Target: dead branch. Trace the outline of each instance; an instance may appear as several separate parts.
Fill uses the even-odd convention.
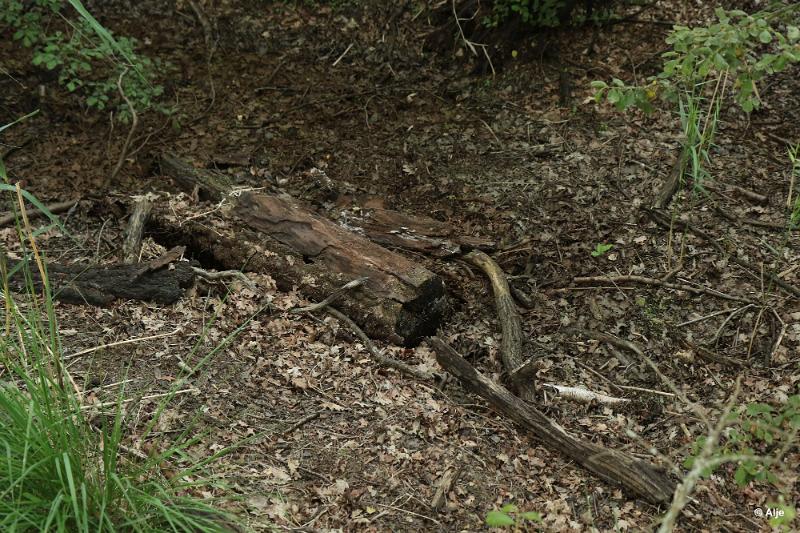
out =
[[[50,204],[45,206],[48,212],[52,214],[58,214],[69,210],[78,203],[78,199],[71,200]],[[13,222],[16,220],[16,213],[10,213],[1,217],[0,218],[0,227],[4,226]],[[26,214],[29,220],[42,217],[44,213],[37,209],[26,209]]]
[[[624,398],[619,398],[610,396],[580,387],[563,386],[552,384],[543,384],[542,386],[548,388],[553,389],[559,397],[583,403],[590,403],[593,401],[603,404],[612,405],[631,401]]]
[[[519,424],[550,449],[567,457],[608,482],[622,486],[636,495],[656,504],[666,502],[671,499],[675,485],[667,476],[652,465],[619,451],[581,440],[571,435],[559,425],[549,419],[545,415],[504,388],[481,374],[439,337],[432,337],[428,340],[436,352],[437,360],[444,369],[458,378],[465,387],[485,399],[495,410]]]
[[[620,276],[600,276],[578,277],[574,278],[573,282],[577,284],[603,284],[636,283],[648,285],[658,286],[671,289],[678,290],[700,295],[704,294],[732,301],[749,302],[749,300],[739,297],[726,294],[707,287],[684,284],[673,283],[659,279],[635,275],[624,275]]]
[[[536,399],[535,389],[532,382],[532,374],[521,373],[516,371],[526,363],[522,353],[523,341],[523,336],[521,320],[513,300],[505,274],[496,262],[483,252],[473,251],[465,256],[464,259],[481,269],[490,280],[493,289],[498,316],[502,331],[501,355],[505,371],[511,376],[517,378],[513,383],[513,387],[518,390],[521,397],[527,401],[532,401]],[[523,382],[522,378],[526,378]]]
[[[48,282],[55,299],[69,303],[105,306],[117,299],[130,299],[148,301],[161,304],[171,304],[178,300],[195,279],[189,262],[176,262],[173,267],[142,272],[140,265],[121,264],[108,266],[90,265],[63,265],[51,263],[46,266]],[[25,281],[20,271],[9,279],[9,286],[15,290],[26,290]],[[39,290],[43,287],[42,274],[32,269],[30,273],[35,290]],[[8,271],[13,271],[15,264],[11,264]]]
[[[124,143],[117,162],[109,178],[113,181],[121,169],[129,149],[134,132],[138,124],[138,117],[135,108],[125,93],[122,84],[123,79],[129,70],[125,68],[119,77],[117,83],[118,91],[128,107],[130,111],[132,119],[131,127]]]

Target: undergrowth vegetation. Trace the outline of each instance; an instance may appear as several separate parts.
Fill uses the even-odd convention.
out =
[[[691,186],[685,200],[691,209],[702,201],[713,202],[706,187],[715,178],[709,170],[723,102],[733,100],[746,115],[762,107],[763,103],[759,88],[769,77],[800,61],[800,4],[773,2],[765,9],[751,15],[739,10],[716,9],[717,23],[697,27],[675,26],[666,41],[672,49],[662,55],[664,62],[661,72],[639,85],[629,85],[619,79],[592,82],[596,100],[608,102],[622,111],[635,107],[647,113],[653,112],[660,98],[675,112],[681,127],[681,151],[676,168],[679,185]],[[768,485],[779,494],[766,504],[770,526],[787,531],[797,514],[791,498],[791,484],[783,460],[789,452],[797,447],[800,428],[800,395],[790,395],[777,405],[755,402],[741,404],[731,403],[714,424],[701,412],[710,429],[708,434],[697,437],[683,465],[688,470],[662,523],[661,531],[670,531],[699,479],[727,473],[741,490],[753,483]],[[775,264],[769,267],[773,275],[784,256],[791,232],[797,229],[800,218],[800,198],[794,189],[798,173],[797,146],[789,146],[788,151],[791,168],[786,203],[786,232],[775,254]],[[679,207],[673,204],[673,220],[685,206]],[[762,290],[768,292],[775,287],[768,283]]]
[[[168,66],[156,58],[150,58],[137,52],[138,43],[135,39],[122,36],[113,36],[88,13],[79,0],[37,0],[33,3],[16,0],[0,0],[0,23],[12,28],[13,39],[30,50],[32,63],[46,71],[54,74],[59,84],[69,92],[75,94],[86,107],[98,110],[112,109],[121,122],[128,122],[131,117],[130,103],[137,113],[153,110],[169,115],[173,109],[163,102],[164,87],[157,82]]]
[[[491,10],[489,15],[483,18],[483,25],[490,27],[497,27],[512,19],[517,18],[524,24],[536,27],[556,27],[572,23],[579,24],[591,21],[598,23],[611,19],[613,12],[613,2],[606,0],[495,0],[491,4]],[[629,0],[627,3],[634,3]],[[620,4],[625,2],[616,2]]]
[[[800,61],[800,4],[773,3],[767,8],[751,15],[739,10],[716,9],[717,23],[696,27],[676,26],[666,40],[672,49],[661,55],[664,60],[661,72],[639,85],[628,85],[620,79],[613,79],[610,84],[600,80],[592,82],[597,102],[604,100],[622,111],[635,107],[647,113],[654,111],[654,103],[659,97],[675,109],[681,125],[682,143],[680,178],[690,177],[694,193],[704,192],[704,182],[711,177],[707,171],[722,104],[729,95],[746,114],[758,109],[763,105],[759,89],[768,77]],[[787,206],[791,211],[794,205],[792,185],[787,200]],[[790,215],[789,228],[793,225],[794,215]]]
[[[200,461],[192,460],[186,450],[198,441],[191,424],[169,442],[157,437],[148,455],[125,444],[134,434],[140,442],[153,438],[152,433],[167,405],[186,382],[186,377],[198,369],[230,339],[200,359],[187,375],[176,381],[167,393],[162,394],[149,421],[138,426],[129,415],[123,379],[115,400],[98,405],[85,401],[86,392],[76,383],[65,364],[45,262],[36,245],[36,235],[20,207],[29,199],[38,209],[46,209],[35,197],[8,183],[5,170],[0,159],[0,190],[12,195],[11,209],[18,215],[16,220],[23,260],[11,263],[5,250],[0,251],[0,285],[2,289],[3,331],[0,341],[0,531],[112,532],[117,531],[229,531],[230,516],[214,507],[210,498],[215,482],[205,474],[208,463],[229,451],[229,447]],[[61,227],[54,215],[44,211],[52,223],[43,230]],[[12,297],[12,285],[22,289],[22,297]]]

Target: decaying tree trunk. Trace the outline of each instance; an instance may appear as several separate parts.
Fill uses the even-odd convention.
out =
[[[310,299],[321,300],[343,284],[356,278],[368,277],[366,284],[344,296],[334,305],[355,320],[369,335],[405,345],[416,344],[422,337],[434,333],[439,326],[445,303],[445,290],[441,278],[405,257],[381,247],[361,235],[350,231],[315,213],[288,196],[249,192],[233,195],[216,173],[193,168],[174,158],[168,157],[162,160],[162,169],[185,187],[205,189],[210,197],[224,199],[229,205],[201,221],[181,220],[165,210],[153,216],[156,231],[168,234],[166,240],[185,242],[197,252],[209,254],[214,261],[229,269],[241,269],[269,274],[283,291],[298,287]]]
[[[106,266],[88,265],[70,265],[48,264],[46,268],[52,294],[55,299],[69,303],[105,306],[117,299],[130,299],[147,301],[166,305],[174,303],[184,295],[186,289],[193,283],[195,275],[189,262],[182,261],[169,264],[152,270],[141,264],[126,264]],[[24,290],[27,282],[19,271],[8,280],[12,289]],[[30,271],[34,287],[37,291],[42,289],[41,275],[35,265],[30,265]],[[9,264],[9,271],[13,271],[17,264]]]
[[[425,216],[411,215],[383,208],[341,209],[336,215],[341,225],[358,229],[372,241],[381,245],[396,248],[400,248],[437,257],[451,257],[475,249],[487,251],[494,249],[495,243],[487,239],[460,235],[452,225]]]
[[[152,209],[152,203],[146,196],[138,199],[135,203],[125,231],[123,246],[123,259],[125,263],[137,263],[140,255],[143,230]]]
[[[645,462],[618,451],[576,438],[536,409],[513,394],[505,388],[482,375],[439,337],[430,337],[429,342],[436,352],[437,361],[447,371],[458,378],[464,387],[485,399],[492,407],[528,430],[547,447],[570,458],[606,481],[622,486],[636,495],[656,504],[665,503],[671,500],[675,485],[666,474]]]

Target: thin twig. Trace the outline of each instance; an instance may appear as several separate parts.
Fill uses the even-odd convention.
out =
[[[282,432],[280,436],[285,436],[293,432],[309,422],[314,420],[320,416],[320,412],[318,411],[307,416],[303,418]]]
[[[487,60],[494,77],[496,72],[488,52],[486,44],[475,43],[467,38],[460,23],[461,19],[458,15],[456,7],[456,0],[452,0],[452,9],[455,21],[461,37],[463,41],[470,51],[477,57],[478,55],[476,48],[481,48]]]
[[[302,313],[313,312],[326,307],[330,305],[345,293],[364,284],[370,278],[366,277],[362,277],[349,282],[337,289],[322,301],[308,306],[289,309],[289,312],[297,314]]]
[[[45,206],[48,212],[55,214],[61,213],[67,211],[77,204],[79,200],[77,199],[70,200],[51,204]],[[0,226],[4,226],[15,221],[16,217],[15,213],[11,213],[0,217]],[[37,209],[26,209],[25,211],[29,220],[41,217],[45,214]]]
[[[780,345],[785,334],[787,329],[787,325],[781,318],[777,312],[774,308],[770,308],[770,309],[775,317],[781,324],[781,329],[776,340],[771,349],[769,360],[772,361],[776,352]]]
[[[339,320],[347,324],[362,341],[367,349],[373,357],[380,365],[398,370],[399,372],[427,381],[431,380],[433,376],[429,373],[413,367],[407,364],[386,356],[380,353],[369,338],[357,324],[344,314],[332,307],[326,307],[326,311]]]
[[[726,308],[722,310],[703,316],[680,323],[674,327],[681,327],[703,321],[716,316],[723,314],[729,313],[733,311],[737,311],[737,309]]]
[[[670,393],[656,390],[633,386],[619,385],[617,386],[622,389],[648,393],[669,397],[674,397],[675,395],[674,393]]]
[[[128,344],[147,341],[170,336],[174,336],[182,330],[182,327],[178,326],[174,331],[166,333],[143,337],[134,338],[101,345],[86,349],[63,357],[64,360],[68,360],[90,353],[107,348]]]
[[[354,43],[351,43],[337,59],[336,59],[332,65],[332,67],[336,67],[338,64],[346,55],[351,49],[354,45]]]
[[[732,311],[719,327],[716,332],[714,336],[707,344],[710,345],[716,345],[717,342],[723,330],[726,325],[733,317],[750,308],[754,306],[754,304],[750,304],[746,305]]]
[[[138,124],[138,117],[135,108],[128,97],[126,95],[122,86],[123,77],[128,73],[128,68],[125,68],[118,78],[117,83],[118,91],[128,107],[131,113],[132,119],[131,127],[121,151],[117,163],[112,172],[110,178],[113,181],[121,169],[126,157],[134,132]]]
[[[335,291],[321,302],[303,307],[290,309],[289,312],[294,314],[303,313],[310,313],[322,309],[345,324],[361,339],[365,346],[372,356],[380,365],[398,370],[400,372],[417,378],[423,380],[430,380],[433,376],[429,373],[406,364],[384,355],[378,351],[370,339],[356,323],[345,314],[330,306],[332,302],[347,291],[357,287],[365,283],[369,279],[365,277],[356,279],[346,284]]]
[[[153,399],[176,396],[176,395],[188,393],[196,393],[200,392],[199,389],[193,387],[191,388],[143,396],[137,400],[142,401]],[[119,401],[113,401],[94,404],[89,404],[81,406],[81,410],[86,410],[94,408],[104,408],[132,402],[136,400],[134,397]]]
[[[704,294],[713,296],[728,300],[748,303],[749,300],[736,296],[729,295],[710,288],[669,282],[658,279],[635,275],[623,275],[621,276],[601,276],[579,277],[574,278],[573,282],[578,284],[585,283],[610,283],[614,284],[630,282],[656,286],[689,292],[693,294]]]

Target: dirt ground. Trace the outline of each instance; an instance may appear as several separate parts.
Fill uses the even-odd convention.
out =
[[[538,358],[537,383],[577,386],[636,401],[626,408],[569,402],[544,394],[539,408],[575,435],[651,460],[677,476],[695,439],[709,431],[685,397],[718,417],[740,378],[739,402],[780,403],[799,390],[800,306],[797,298],[765,281],[764,272],[777,272],[786,283],[800,287],[798,235],[783,231],[790,166],[784,141],[800,139],[797,68],[771,80],[762,92],[767,107],[748,117],[732,107],[724,110],[710,168],[716,209],[708,199],[680,191],[670,210],[723,245],[724,255],[698,235],[662,229],[642,213],[672,169],[681,131],[674,115],[620,114],[589,99],[591,79],[639,79],[655,72],[669,26],[641,22],[552,33],[548,50],[535,37],[521,41],[496,75],[472,75],[474,63],[455,37],[447,53],[422,46],[435,21],[425,3],[386,1],[324,4],[218,1],[204,7],[219,39],[210,62],[204,33],[187,2],[89,2],[90,11],[117,34],[135,36],[147,53],[172,63],[166,93],[177,106],[180,129],[164,116],[143,113],[130,156],[115,181],[108,180],[128,130],[50,84],[41,93],[42,75],[9,38],[0,43],[0,124],[39,108],[40,114],[3,132],[1,150],[20,145],[5,160],[11,178],[48,203],[80,196],[78,208],[63,217],[70,236],[49,232],[39,242],[53,262],[119,262],[126,203],[133,196],[153,192],[163,204],[192,202],[153,164],[161,152],[173,152],[201,167],[225,169],[247,186],[278,186],[320,210],[369,203],[449,222],[463,233],[496,241],[495,259],[534,306],[522,309],[527,354]],[[193,423],[199,438],[185,460],[198,460],[249,437],[245,443],[210,466],[220,485],[204,488],[203,496],[237,496],[229,505],[254,530],[474,531],[484,528],[485,513],[507,502],[542,514],[545,531],[647,531],[664,510],[624,493],[542,446],[453,381],[424,383],[378,367],[354,336],[332,318],[289,315],[286,309],[307,303],[299,292],[279,292],[270,277],[248,273],[256,288],[239,283],[200,283],[172,307],[122,300],[106,308],[57,304],[65,355],[119,341],[142,339],[69,358],[70,371],[91,402],[112,401],[123,378],[132,399],[171,387],[183,366],[208,356],[207,366],[187,383],[160,421],[156,437],[169,439]],[[489,285],[480,272],[461,261],[413,256],[446,281],[450,302],[442,334],[483,372],[501,380],[500,330]],[[769,531],[753,510],[775,500],[780,489],[761,481],[738,489],[727,465],[699,486],[679,525],[683,531]],[[574,277],[636,275],[661,279],[671,273],[671,281],[759,302],[747,308],[739,301],[660,286],[610,282],[594,288],[573,284]],[[608,332],[640,345],[662,373],[663,380],[631,352],[576,335],[569,327]],[[664,2],[646,18],[693,23],[711,14],[681,2]],[[438,367],[430,347],[403,348],[377,343],[393,357],[435,371]],[[786,453],[779,486],[797,502],[799,454],[796,445]],[[430,508],[437,482],[449,467],[462,469],[441,510]],[[132,424],[149,420],[157,401],[144,399],[129,403]],[[724,362],[710,361],[691,347],[716,339],[712,349]],[[143,258],[156,257],[164,248],[155,235],[146,240]],[[559,79],[564,68],[573,90],[568,102],[561,100]],[[187,209],[201,217],[213,217],[213,204],[191,203]],[[13,227],[0,230],[7,250],[16,248]],[[755,203],[733,186],[765,195],[769,204]],[[321,169],[333,182],[323,190],[310,170]],[[266,300],[276,309],[247,321]],[[150,447],[133,432],[127,445],[139,449]],[[600,242],[615,246],[596,258],[591,253]],[[728,253],[763,269],[743,269]],[[727,358],[743,362],[741,369],[724,363]]]

